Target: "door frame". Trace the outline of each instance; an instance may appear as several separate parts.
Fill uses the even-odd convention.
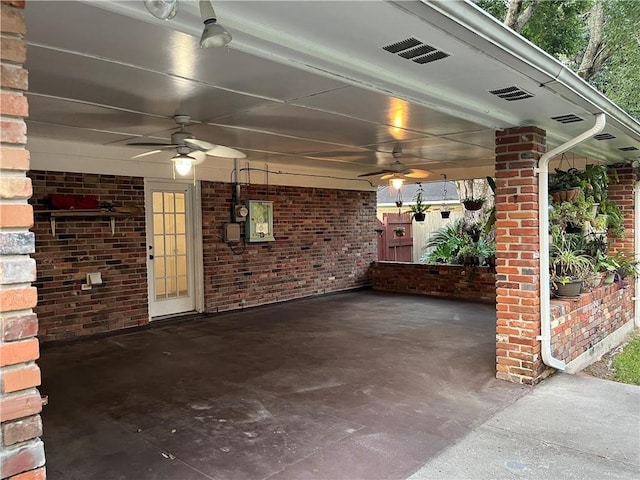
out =
[[[191,216],[193,264],[193,271],[192,276],[193,284],[194,312],[204,313],[204,273],[202,219],[202,199],[201,182],[197,180],[195,186],[192,180],[180,179],[171,180],[163,178],[148,178],[144,177],[145,210],[145,261],[147,278],[148,300],[148,317],[150,322],[161,319],[188,314],[187,312],[163,316],[152,317],[150,306],[154,294],[152,280],[149,274],[151,270],[151,261],[149,257],[148,247],[153,236],[153,232],[150,232],[150,226],[147,220],[151,201],[150,196],[151,188],[159,185],[171,188],[178,184],[189,187],[192,194],[187,208],[191,208]]]

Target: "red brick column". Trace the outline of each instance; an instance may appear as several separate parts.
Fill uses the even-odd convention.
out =
[[[540,342],[536,339],[540,332],[540,288],[538,210],[538,178],[534,171],[538,161],[546,150],[546,132],[536,127],[520,127],[496,132],[496,209],[497,213],[496,228],[496,308],[497,312],[496,345],[497,378],[524,384],[533,384],[543,378],[546,368],[542,363]]]
[[[31,194],[31,182],[26,176],[29,165],[29,155],[26,149],[26,127],[24,119],[28,114],[27,98],[23,95],[28,86],[27,72],[22,67],[26,59],[26,49],[24,40],[25,26],[23,13],[24,1],[12,1],[2,0],[0,28],[2,33],[0,59],[0,244],[0,479],[10,478],[16,480],[33,480],[45,478],[43,443],[39,438],[43,430],[39,413],[42,407],[41,397],[36,387],[40,384],[40,371],[35,362],[39,355],[39,345],[37,337],[38,321],[32,310],[37,301],[37,291],[30,283],[36,279],[35,261],[28,255],[34,252],[34,236],[29,230],[33,223],[32,209],[27,200]]]
[[[613,181],[609,184],[608,193],[608,198],[616,203],[622,210],[624,221],[625,234],[624,238],[609,238],[610,252],[613,253],[624,250],[633,253],[635,252],[635,228],[634,221],[635,217],[634,196],[634,191],[636,180],[635,173],[630,165],[619,165],[614,167],[618,176],[618,182]]]

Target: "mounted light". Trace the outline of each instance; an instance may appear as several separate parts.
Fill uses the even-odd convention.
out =
[[[192,167],[195,163],[196,159],[186,154],[179,154],[172,158],[172,161],[174,165],[175,172],[182,176],[188,175],[191,171]]]
[[[145,6],[150,13],[156,17],[163,20],[169,20],[173,18],[177,14],[178,8],[178,0],[144,0]]]
[[[201,37],[200,44],[200,48],[219,47],[223,47],[233,40],[231,34],[224,29],[221,25],[217,23],[217,18],[211,2],[210,0],[199,0],[202,21],[204,22],[204,29]]]
[[[405,181],[405,179],[401,177],[394,175],[394,176],[390,178],[389,182],[390,186],[398,190],[401,188]]]

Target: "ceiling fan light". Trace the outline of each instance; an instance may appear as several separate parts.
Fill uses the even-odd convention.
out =
[[[150,13],[156,17],[163,20],[169,20],[173,18],[177,14],[178,8],[178,0],[144,0],[145,6]]]
[[[404,183],[405,179],[400,177],[394,176],[389,180],[390,186],[398,190],[401,188]]]
[[[217,21],[215,18],[205,20],[204,25],[204,29],[201,37],[200,44],[200,48],[223,47],[233,40],[231,34],[224,29]]]
[[[178,154],[176,157],[172,158],[174,165],[175,170],[179,175],[184,176],[189,174],[194,163],[195,163],[196,159],[188,155],[184,154]]]

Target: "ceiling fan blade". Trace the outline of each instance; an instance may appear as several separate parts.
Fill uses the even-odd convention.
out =
[[[205,141],[191,138],[193,139],[185,139],[183,140],[186,145],[195,150],[206,151],[213,149],[217,146]]]
[[[410,169],[405,172],[404,173],[405,176],[411,178],[428,178],[431,174],[431,172],[425,170],[419,169]]]
[[[126,145],[131,146],[139,146],[152,147],[165,149],[168,148],[174,148],[178,146],[179,145],[173,144],[160,143],[142,142],[135,142],[131,143],[127,143]]]
[[[207,156],[205,152],[197,150],[196,150],[189,153],[189,156],[193,157],[195,160],[194,162],[196,165],[201,163],[205,160],[206,156]]]
[[[209,149],[205,151],[206,154],[211,156],[218,157],[228,158],[241,159],[246,158],[246,154],[235,149],[229,147],[218,145],[214,145],[212,149]]]
[[[141,158],[146,156],[162,152],[162,150],[159,150],[158,149],[149,151],[139,154],[135,155],[129,158],[134,159]]]
[[[380,177],[380,180],[386,180],[392,178],[399,178],[404,176],[400,174],[393,172],[395,173],[388,173]]]
[[[364,177],[380,175],[394,173],[393,171],[387,169],[385,170],[384,170],[358,175],[358,177]]]

